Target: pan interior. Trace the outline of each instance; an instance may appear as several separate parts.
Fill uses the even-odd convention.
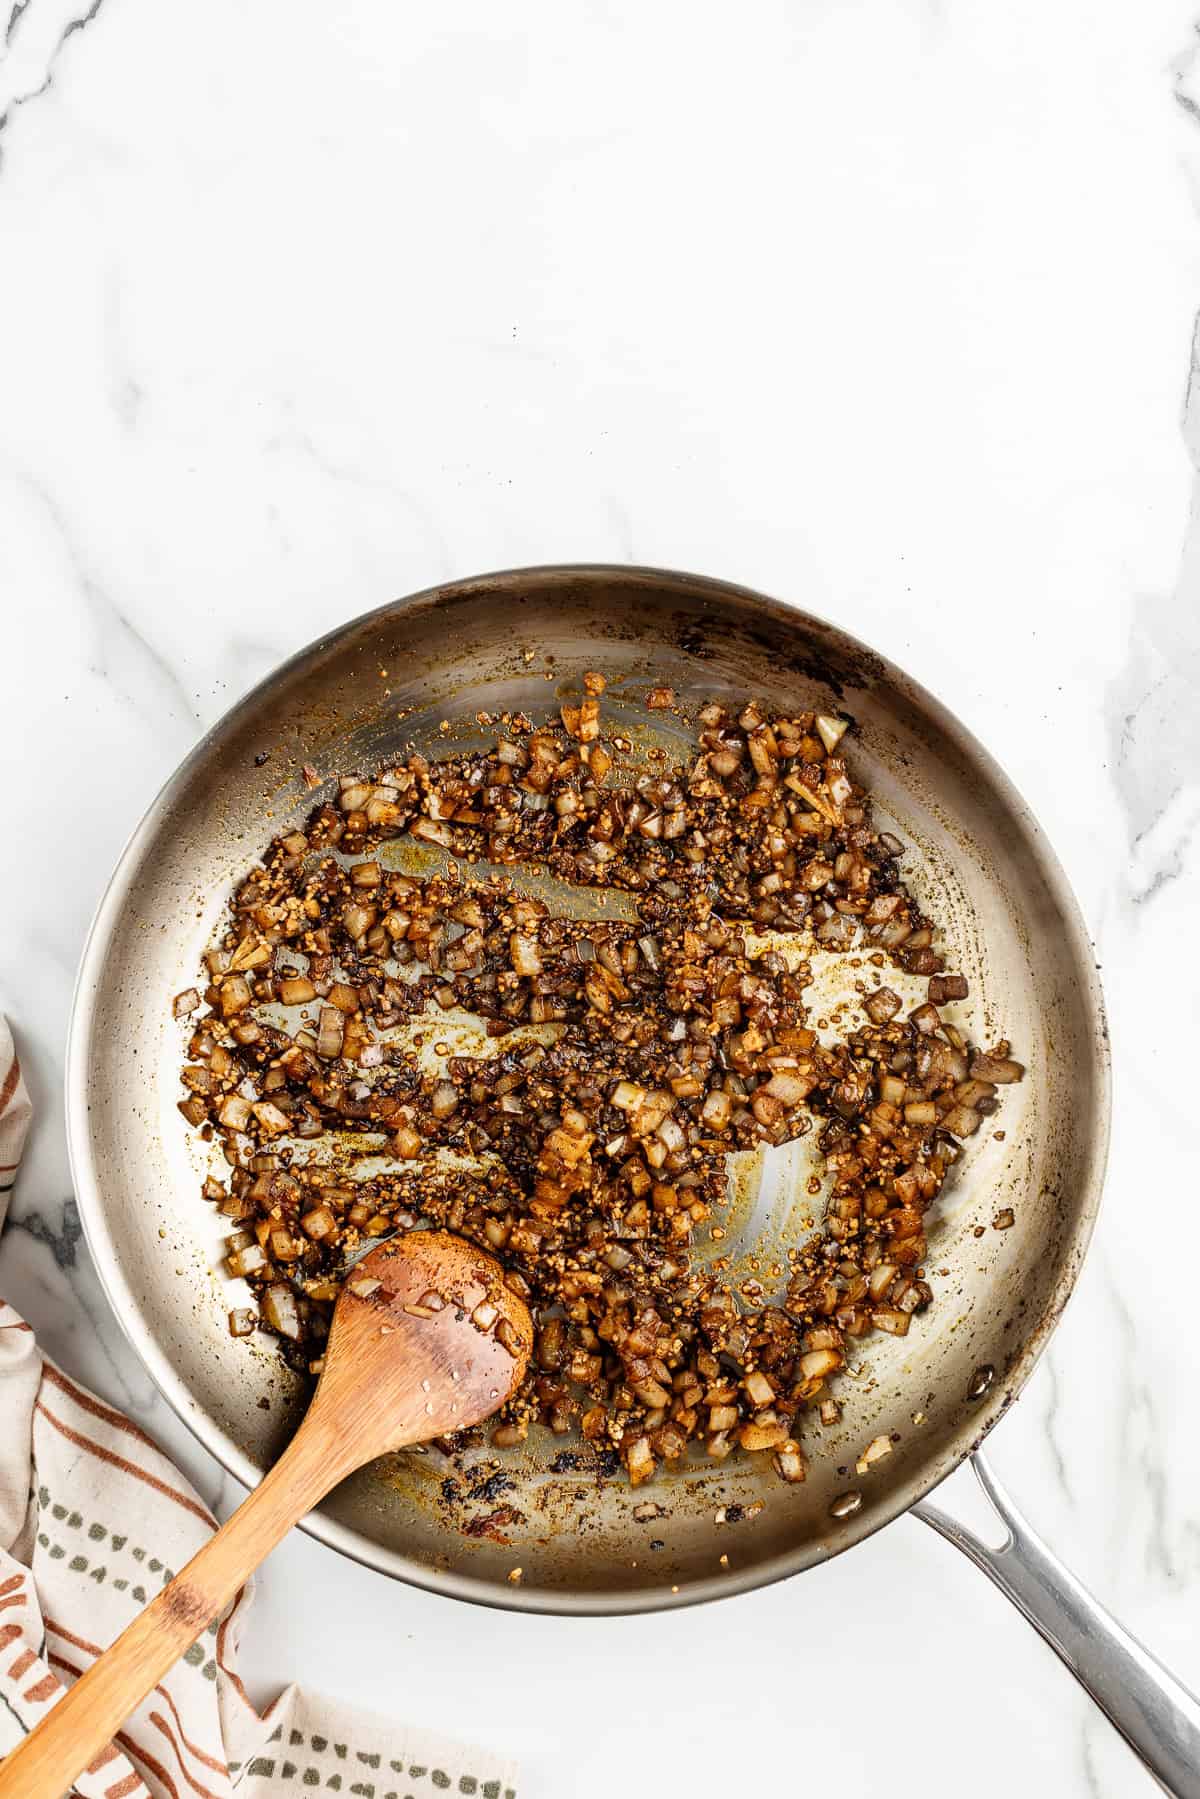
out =
[[[476,714],[520,710],[542,719],[596,667],[610,679],[604,707],[636,741],[671,741],[643,701],[648,685],[672,684],[688,712],[708,698],[759,696],[780,709],[842,710],[856,720],[848,755],[883,824],[912,846],[905,877],[942,926],[951,965],[967,974],[971,995],[955,1012],[980,1043],[1007,1036],[1030,1071],[955,1170],[931,1222],[928,1272],[936,1302],[904,1339],[868,1338],[838,1392],[844,1415],[833,1428],[807,1421],[808,1480],[785,1487],[764,1458],[690,1463],[633,1492],[620,1476],[597,1480],[577,1442],[544,1434],[503,1457],[501,1482],[486,1447],[455,1468],[435,1450],[389,1458],[343,1484],[311,1522],[324,1538],[391,1573],[465,1596],[531,1608],[609,1610],[688,1602],[813,1564],[893,1517],[958,1462],[1018,1389],[1071,1287],[1096,1206],[1105,1145],[1108,1070],[1094,966],[1070,894],[1034,820],[980,747],[916,684],[828,625],[737,588],[647,570],[572,569],[519,572],[461,584],[382,609],[303,653],[240,704],[195,751],[135,833],[98,916],[80,978],[70,1056],[70,1129],[80,1200],[96,1262],[131,1339],[164,1391],[212,1451],[246,1482],[270,1465],[293,1427],[303,1398],[270,1349],[228,1336],[231,1287],[219,1271],[224,1230],[199,1195],[200,1155],[176,1109],[182,1028],[171,1019],[171,996],[189,985],[231,890],[270,838],[304,817],[317,799],[300,773],[376,768],[411,746],[432,757],[480,732]],[[811,1152],[802,1141],[761,1158],[732,1158],[732,1249],[765,1273],[810,1209]],[[816,958],[822,1017],[846,997],[844,963]],[[894,1448],[863,1477],[854,1472],[864,1446],[886,1432]],[[507,1516],[492,1536],[467,1531],[501,1503]],[[841,1519],[830,1508],[853,1492],[862,1502]],[[998,1232],[991,1219],[1010,1206],[1016,1224]]]

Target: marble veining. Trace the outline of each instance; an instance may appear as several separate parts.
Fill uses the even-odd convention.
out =
[[[1200,1688],[1199,1347],[1184,1278],[1196,1211],[1189,1083],[1200,970],[1191,951],[1200,892],[1200,19],[1192,0],[996,8],[978,0],[868,0],[856,7],[688,8],[535,0],[525,8],[383,9],[363,0],[314,9],[213,0],[200,13],[133,0],[9,0],[0,12],[0,750],[8,852],[0,892],[0,986],[40,1115],[0,1252],[0,1284],[61,1361],[161,1438],[210,1502],[227,1511],[239,1494],[152,1389],[97,1286],[71,1196],[59,1097],[73,970],[106,875],[140,812],[202,730],[279,660],[342,619],[439,579],[525,562],[605,558],[696,568],[765,588],[834,618],[897,659],[969,722],[1032,802],[1078,893],[1104,973],[1115,1061],[1116,1107],[1106,1206],[1076,1295],[1026,1394],[991,1440],[996,1468],[1036,1527],[1138,1634]],[[521,1755],[532,1799],[599,1799],[618,1779],[634,1795],[764,1790],[794,1776],[865,1792],[898,1754],[901,1794],[956,1799],[968,1764],[975,1799],[1029,1790],[1070,1799],[1130,1799],[1151,1785],[1029,1629],[948,1546],[908,1519],[815,1573],[702,1614],[581,1624],[474,1612],[391,1585],[296,1535],[265,1568],[245,1655],[260,1698],[292,1677]],[[609,1695],[603,1732],[575,1731],[580,1684]],[[849,1673],[855,1704],[824,1697]]]
[[[5,62],[15,63],[14,84],[11,89],[0,88],[5,101],[0,116],[0,132],[4,129],[15,110],[47,92],[54,80],[58,58],[73,34],[87,28],[99,14],[105,0],[96,0],[83,12],[39,4],[27,25],[23,24],[34,0],[13,0],[5,30]]]

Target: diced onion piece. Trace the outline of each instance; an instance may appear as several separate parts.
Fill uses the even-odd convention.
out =
[[[281,980],[278,987],[279,999],[286,1006],[302,1005],[316,999],[316,987],[306,976],[290,976]]]
[[[687,1141],[683,1129],[673,1117],[667,1117],[657,1127],[657,1136],[666,1146],[669,1152],[673,1153],[682,1149]]]
[[[250,1275],[262,1271],[267,1265],[267,1258],[262,1248],[255,1242],[250,1242],[237,1250],[226,1259],[226,1267],[232,1278],[245,1278]]]
[[[343,1044],[345,1026],[342,1013],[334,1006],[322,1006],[320,1014],[316,1050],[317,1055],[328,1060],[340,1056]]]
[[[751,1452],[780,1447],[789,1437],[789,1427],[785,1422],[778,1420],[771,1422],[761,1422],[752,1420],[742,1425],[738,1433],[738,1440],[742,1448]]]
[[[665,1407],[671,1402],[671,1393],[651,1376],[631,1383],[633,1391],[643,1404],[652,1409]]]
[[[722,1132],[728,1128],[733,1108],[732,1098],[727,1092],[718,1089],[709,1092],[701,1109],[701,1119],[706,1126],[715,1131]]]
[[[769,1379],[758,1370],[744,1376],[743,1387],[752,1404],[758,1409],[773,1404],[776,1396],[774,1387]]]
[[[506,1318],[501,1317],[497,1323],[495,1333],[497,1339],[508,1352],[515,1357],[520,1353],[522,1346],[520,1335],[515,1326]]]
[[[301,1323],[296,1296],[291,1287],[283,1283],[277,1283],[268,1287],[263,1294],[262,1307],[262,1316],[267,1325],[281,1335],[291,1340],[298,1340],[301,1334]]]
[[[655,1470],[655,1462],[648,1438],[639,1437],[623,1445],[627,1470],[631,1486],[636,1487],[652,1477]]]
[[[349,936],[356,944],[362,941],[375,923],[377,915],[376,909],[372,906],[352,901],[344,907],[342,913],[342,921]]]
[[[271,959],[272,950],[268,944],[253,935],[249,935],[238,944],[230,957],[230,970],[241,971],[264,967]]]
[[[1017,1082],[1023,1078],[1025,1071],[1024,1065],[1010,1058],[986,1054],[977,1054],[971,1059],[969,1072],[973,1078],[997,1084],[1005,1084]]]
[[[660,947],[657,939],[649,934],[638,939],[638,946],[643,958],[650,969],[656,972],[661,968],[661,956]]]
[[[436,1084],[430,1097],[430,1109],[434,1117],[440,1120],[444,1120],[452,1115],[459,1105],[458,1091],[453,1084],[444,1081]]]
[[[262,1101],[253,1105],[253,1113],[261,1129],[268,1134],[275,1134],[288,1130],[291,1122],[287,1114],[272,1101]]]
[[[446,824],[422,817],[415,820],[410,828],[412,835],[421,840],[435,843],[443,847],[451,847],[454,842],[454,834]]]
[[[220,1006],[223,1017],[227,1019],[234,1017],[252,1004],[252,996],[248,981],[239,973],[225,976],[220,985]]]
[[[787,1439],[773,1457],[773,1464],[777,1472],[787,1483],[797,1483],[805,1480],[806,1464],[798,1446],[793,1439]]]
[[[849,721],[833,715],[817,715],[814,721],[817,732],[828,754],[832,755],[849,726]]]
[[[328,1206],[322,1203],[301,1216],[300,1227],[312,1241],[322,1241],[335,1233],[337,1226],[336,1220]]]
[[[251,1117],[251,1102],[240,1094],[234,1093],[226,1096],[219,1107],[217,1115],[219,1123],[225,1127],[237,1131],[244,1131]]]
[[[873,1300],[880,1300],[887,1292],[898,1270],[894,1264],[885,1261],[876,1265],[868,1277],[868,1289]]]
[[[542,972],[543,964],[538,947],[537,939],[520,932],[513,932],[509,939],[510,958],[514,971],[521,976],[533,976]]]
[[[775,1073],[760,1091],[764,1091],[788,1107],[796,1106],[806,1097],[811,1088],[812,1082],[793,1073],[780,1071]]]

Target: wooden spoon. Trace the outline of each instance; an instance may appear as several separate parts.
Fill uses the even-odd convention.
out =
[[[358,1266],[338,1297],[319,1383],[308,1412],[286,1451],[228,1521],[64,1695],[0,1766],[0,1799],[61,1799],[151,1689],[229,1601],[287,1531],[347,1475],[381,1454],[475,1425],[497,1410],[516,1388],[527,1367],[534,1332],[527,1308],[507,1286],[499,1264],[483,1251],[445,1232],[413,1232],[376,1247]]]

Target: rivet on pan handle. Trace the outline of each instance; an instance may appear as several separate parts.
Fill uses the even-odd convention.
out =
[[[1003,1490],[981,1454],[975,1452],[970,1461],[979,1483],[1006,1530],[1006,1541],[996,1549],[938,1507],[922,1502],[913,1508],[915,1514],[962,1550],[1014,1603],[1094,1699],[1164,1791],[1177,1799],[1200,1799],[1200,1701],[1103,1608],[1037,1536]]]

